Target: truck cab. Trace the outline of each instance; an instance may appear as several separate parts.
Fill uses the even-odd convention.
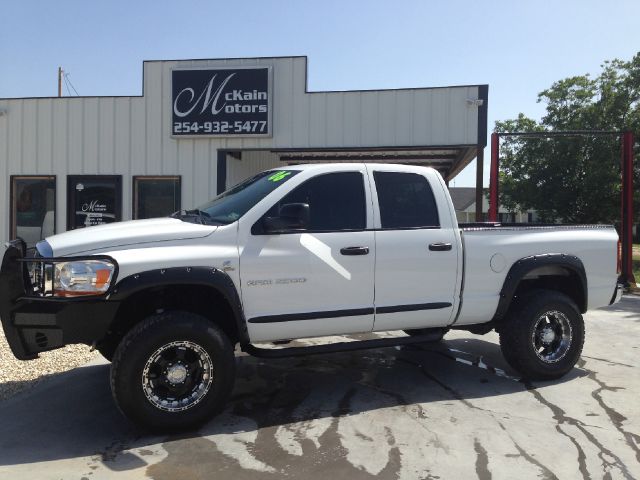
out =
[[[250,339],[261,341],[359,332],[444,326],[452,322],[459,292],[460,238],[452,206],[441,178],[432,170],[402,167],[351,164],[331,166],[330,172],[324,166],[306,166],[285,186],[275,202],[266,199],[238,223],[239,265],[239,282]],[[273,224],[273,218],[284,218],[284,223]]]

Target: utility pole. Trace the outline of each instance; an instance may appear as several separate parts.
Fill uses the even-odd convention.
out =
[[[58,97],[62,97],[62,82],[63,76],[62,78],[63,72],[63,71],[62,67],[59,67],[58,70]]]

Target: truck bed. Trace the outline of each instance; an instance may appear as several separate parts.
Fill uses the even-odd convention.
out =
[[[587,278],[589,295],[588,300],[588,308],[594,308],[608,304],[615,284],[618,234],[612,225],[525,224],[520,223],[459,223],[464,249],[464,282],[462,296],[462,306],[455,325],[479,323],[485,322],[494,315],[499,301],[500,293],[511,266],[520,259],[530,256],[555,253],[576,256],[583,263]]]

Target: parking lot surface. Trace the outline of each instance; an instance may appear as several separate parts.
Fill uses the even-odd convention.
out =
[[[31,390],[0,403],[0,478],[79,479],[141,478],[166,479],[232,478],[237,479],[301,478],[310,479],[447,479],[451,478],[508,479],[640,478],[640,297],[626,296],[618,305],[586,314],[587,334],[584,353],[578,367],[560,381],[525,383],[506,365],[499,351],[497,334],[474,336],[465,332],[450,332],[443,343],[275,360],[238,356],[238,377],[233,397],[226,411],[196,432],[174,436],[148,436],[128,423],[114,407],[109,388],[109,365],[100,361],[50,378]]]

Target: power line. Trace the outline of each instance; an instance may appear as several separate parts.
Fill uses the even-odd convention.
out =
[[[63,79],[65,87],[67,91],[68,96],[71,96],[71,91],[70,93],[69,85],[68,83],[65,75],[63,75]]]
[[[79,94],[75,87],[73,85],[69,78],[69,73],[65,72],[64,71],[64,76],[65,80],[71,87],[77,96],[79,96]]]

